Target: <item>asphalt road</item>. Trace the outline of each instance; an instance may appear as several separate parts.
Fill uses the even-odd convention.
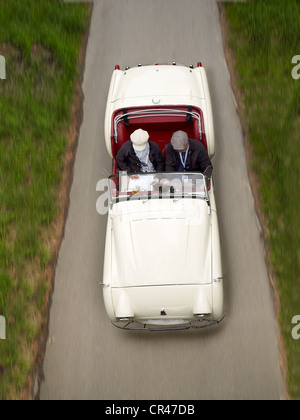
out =
[[[230,78],[224,56],[217,3],[213,0],[95,0],[86,57],[83,86],[84,98],[84,112],[74,170],[74,178],[70,195],[70,207],[56,271],[54,292],[50,316],[49,337],[43,368],[44,379],[40,387],[40,399],[250,399],[285,399],[285,391],[281,369],[272,292],[265,263],[264,250],[247,173],[242,132],[230,84]],[[112,326],[106,315],[102,297],[102,288],[96,283],[102,279],[106,218],[96,213],[97,181],[111,172],[111,161],[105,149],[103,127],[106,100],[111,74],[116,63],[122,68],[140,63],[169,62],[174,61],[184,64],[202,62],[206,69],[211,90],[216,139],[216,154],[213,160],[225,278],[225,305],[226,317],[220,326],[205,330],[161,333],[120,331]]]

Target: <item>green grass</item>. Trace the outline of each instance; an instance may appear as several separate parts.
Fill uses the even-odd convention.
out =
[[[300,154],[299,134],[300,130],[300,80],[293,79],[291,73],[295,64],[291,63],[293,56],[300,54],[300,2],[296,0],[257,0],[246,3],[225,3],[226,14],[230,29],[229,43],[235,53],[239,87],[243,95],[247,123],[254,154],[253,166],[258,176],[262,198],[263,211],[267,220],[268,243],[273,267],[280,293],[281,303],[280,322],[288,359],[288,373],[287,380],[291,398],[300,399],[300,341],[293,340],[291,334],[293,326],[291,322],[294,315],[300,314],[300,168],[299,160]]]
[[[7,324],[6,340],[0,342],[0,399],[19,398],[27,384],[28,374],[32,371],[35,355],[34,345],[45,325],[44,302],[49,286],[47,279],[46,267],[53,262],[54,255],[49,242],[51,227],[59,211],[59,190],[64,164],[64,156],[68,141],[68,130],[71,120],[71,110],[75,95],[75,86],[79,76],[78,59],[88,21],[90,10],[86,4],[69,4],[51,0],[0,0],[0,54],[6,58],[6,80],[0,80],[0,315],[5,316]]]

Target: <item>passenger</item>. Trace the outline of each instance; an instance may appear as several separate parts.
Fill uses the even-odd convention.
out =
[[[138,129],[132,133],[129,140],[125,142],[116,155],[116,159],[120,170],[129,173],[161,172],[165,170],[165,161],[158,145],[152,141],[148,141],[149,135],[147,131],[140,129]]]
[[[177,131],[172,135],[171,142],[168,144],[166,154],[166,171],[171,172],[175,171],[180,172],[200,172],[210,178],[212,173],[213,167],[205,146],[200,141],[193,139],[189,139],[187,133],[182,131]]]

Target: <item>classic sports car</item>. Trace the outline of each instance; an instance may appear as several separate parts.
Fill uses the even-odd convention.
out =
[[[210,96],[205,70],[199,62],[196,68],[173,64],[169,65],[150,65],[121,70],[116,66],[112,76],[108,97],[105,120],[105,138],[107,149],[113,160],[113,174],[109,179],[109,209],[106,238],[103,278],[104,301],[107,313],[113,324],[121,328],[159,330],[164,329],[201,328],[219,323],[223,318],[223,278],[218,224],[213,181],[200,173],[175,172],[147,173],[139,174],[138,179],[118,170],[116,154],[125,141],[129,140],[130,134],[138,128],[148,131],[151,141],[158,143],[163,155],[174,131],[181,130],[187,132],[189,137],[201,141],[212,158],[215,148],[213,121]]]

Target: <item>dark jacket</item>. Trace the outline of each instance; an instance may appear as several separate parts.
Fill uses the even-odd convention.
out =
[[[117,163],[120,170],[125,171],[129,173],[140,173],[142,172],[141,168],[141,164],[138,158],[135,153],[131,140],[125,142],[118,152],[116,156]],[[150,150],[149,154],[149,158],[152,163],[156,172],[161,172],[165,170],[165,163],[164,158],[161,152],[159,147],[156,143],[149,141]]]
[[[209,168],[210,174],[212,170],[212,164],[205,147],[200,141],[193,139],[189,139],[189,146],[188,155],[185,168],[185,171],[192,172],[200,172],[204,173],[205,170]],[[166,158],[166,171],[172,172],[177,171],[179,164],[179,152],[174,149],[170,142],[167,147]]]

